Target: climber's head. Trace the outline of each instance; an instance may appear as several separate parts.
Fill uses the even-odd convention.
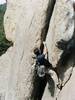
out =
[[[34,54],[38,56],[40,53],[40,52],[39,48],[35,48],[34,50]]]

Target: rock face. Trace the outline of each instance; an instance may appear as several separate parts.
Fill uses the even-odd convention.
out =
[[[5,15],[5,18],[4,18],[5,34],[6,34],[7,39],[12,40],[14,44],[13,46],[14,46],[8,49],[8,51],[6,52],[7,53],[1,56],[0,58],[0,94],[1,100],[32,100],[30,98],[33,87],[32,81],[33,82],[33,75],[35,74],[33,73],[34,72],[34,66],[33,66],[34,61],[33,61],[32,56],[33,56],[33,49],[34,47],[39,47],[42,40],[42,35],[44,31],[48,33],[45,33],[45,36],[47,34],[46,41],[49,53],[49,61],[53,64],[54,67],[56,67],[56,64],[60,57],[60,55],[63,52],[61,51],[56,46],[56,42],[61,39],[64,39],[67,40],[70,39],[73,34],[73,31],[74,31],[74,19],[73,19],[73,16],[74,16],[74,11],[72,5],[70,1],[66,1],[66,0],[57,0],[54,8],[53,14],[52,13],[51,22],[50,19],[48,19],[48,24],[46,22],[47,20],[46,19],[48,18],[47,11],[51,11],[52,12],[52,7],[51,10],[50,9],[48,10],[49,5],[51,4],[51,0],[8,0],[8,2],[7,2],[7,10]],[[69,92],[70,91],[70,85],[74,84],[72,81],[74,82],[74,72],[73,72],[73,75],[69,82],[63,88],[61,91],[57,89],[56,84],[57,84],[57,78],[56,75],[51,77],[53,77],[54,83],[55,83],[55,92],[54,92],[54,97],[51,96],[46,86],[46,91],[44,93],[42,100],[56,100],[57,97],[57,100],[66,100],[66,94],[70,93],[70,97],[69,97],[69,100],[74,100],[74,98],[73,99],[71,97],[73,94],[71,93],[74,90],[74,87],[73,88],[71,88],[71,92]],[[71,70],[72,68],[69,63],[69,69],[67,69],[67,71],[65,72],[64,79],[63,79],[63,85],[67,80],[69,78]],[[48,32],[47,32],[47,28],[50,28],[48,29]],[[67,89],[69,89],[69,91],[67,92]],[[46,25],[47,24],[47,28],[45,27]],[[49,24],[49,27],[48,27],[48,24]],[[59,75],[62,76],[62,74]],[[60,94],[59,94],[59,91],[60,91]],[[65,94],[64,94],[64,91],[65,91]],[[51,14],[50,12],[48,13]],[[51,6],[53,6],[52,4]],[[58,94],[59,94],[59,97]],[[50,24],[49,23],[50,22]]]
[[[57,100],[63,100],[67,99],[70,100],[74,100],[75,98],[74,94],[75,92],[75,86],[74,85],[75,81],[75,77],[74,79],[75,75],[75,67],[72,73],[71,79],[69,81],[62,90],[60,94],[59,95]]]
[[[7,74],[5,75],[7,80],[5,80],[7,84],[3,85],[2,84],[0,85],[4,88],[4,92],[5,100],[30,100],[30,96],[33,86],[32,82],[32,78],[34,74],[33,72],[34,70],[32,55],[33,55],[33,48],[35,47],[39,47],[41,42],[41,33],[44,26],[45,25],[46,13],[49,1],[49,0],[30,0],[15,0],[13,3],[13,0],[8,0],[7,5],[7,11],[6,11],[4,23],[6,36],[8,39],[13,41],[14,42],[14,46],[11,48],[11,52],[10,49],[7,51],[7,57],[6,54],[1,57],[2,61],[7,62],[6,60],[8,60],[8,63],[9,65],[6,64],[4,67],[8,69],[4,71],[3,70],[1,76],[4,76],[5,72]],[[6,55],[7,59],[5,57]],[[8,77],[7,75],[8,72]],[[10,55],[9,53],[10,51]]]
[[[49,29],[47,35],[46,41],[48,46],[50,58],[50,61],[54,64],[52,65],[56,66],[56,64],[60,56],[59,52],[60,53],[61,52],[57,49],[56,45],[56,42],[60,40],[60,39],[69,40],[73,34],[74,28],[74,21],[73,17],[74,15],[73,8],[71,2],[68,1],[68,2],[65,0],[60,0],[62,1],[58,0],[57,1],[55,5],[55,6],[51,20],[49,27]],[[49,43],[50,41],[50,45]]]
[[[62,51],[57,48],[56,45],[57,41],[62,40],[60,39],[68,40],[72,37],[74,30],[74,12],[72,4],[73,2],[65,0],[57,0],[54,10],[51,20],[49,27],[49,29],[47,35],[46,41],[49,52],[49,58],[51,63],[52,61],[53,66],[56,67],[56,65],[59,59],[60,59],[60,54],[61,56]],[[73,100],[75,99],[74,96],[72,96],[74,92],[74,88],[73,84],[74,82],[73,76],[70,80],[70,75],[72,74],[73,68],[72,70],[73,65],[70,65],[73,63],[71,62],[70,61],[67,67],[67,70],[66,68],[64,72],[63,68],[61,68],[60,73],[60,79],[61,77],[63,87],[62,90],[60,90],[56,88],[55,94],[54,97],[47,96],[49,95],[47,87],[46,88],[46,92],[44,93],[43,100],[47,100],[51,99],[52,100],[56,100],[57,97],[57,100],[64,100],[68,99],[69,100]],[[69,88],[71,87],[73,86],[73,87],[73,88]],[[73,74],[74,76],[74,71]],[[48,99],[46,98],[49,97]],[[72,80],[73,82],[71,82]]]

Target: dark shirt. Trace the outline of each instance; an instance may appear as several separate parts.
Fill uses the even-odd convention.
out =
[[[45,55],[43,54],[41,54],[36,57],[37,58],[37,62],[39,65],[43,65],[47,68],[52,68],[52,64],[46,59],[45,60]]]
[[[37,61],[40,65],[44,65],[45,55],[43,54],[41,54],[37,56]]]

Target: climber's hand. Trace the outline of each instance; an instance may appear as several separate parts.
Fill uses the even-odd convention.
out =
[[[48,52],[47,45],[46,47],[46,42],[43,42],[44,46],[44,50],[43,53],[45,56]]]

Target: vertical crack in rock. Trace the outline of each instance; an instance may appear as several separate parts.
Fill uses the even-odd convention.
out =
[[[65,88],[65,86],[68,82],[70,79],[72,75],[73,69],[75,65],[74,60],[75,59],[74,54],[72,54],[66,65],[62,66],[64,65],[59,66],[57,70],[59,70],[59,75],[60,81],[58,87],[60,90],[58,94],[59,95],[63,88],[64,86]],[[64,75],[67,70],[69,70],[70,67],[71,69],[69,73],[68,71],[69,74],[66,80],[64,81],[65,76]],[[57,95],[56,100],[57,100],[58,96]]]
[[[33,86],[34,88],[31,96],[31,100],[41,100],[43,95],[43,94],[47,81],[45,77],[43,78],[39,78],[36,72],[35,72],[34,76],[35,75],[33,79],[34,79]]]
[[[56,100],[58,100],[58,97],[61,92],[63,88],[64,86],[65,88],[65,86],[70,79],[73,73],[72,74],[73,70],[74,66],[73,66],[69,76],[65,83],[64,83],[60,89],[60,90],[57,97],[56,96]]]
[[[66,84],[69,82],[70,79],[70,80],[73,73],[73,69],[75,65],[75,51],[74,51],[74,44],[75,42],[73,42],[73,44],[71,44],[72,42],[69,42],[67,43],[69,47],[69,45],[72,46],[73,48],[70,47],[69,50],[68,49],[66,49],[67,50],[67,52],[72,52],[70,54],[66,54],[65,58],[64,57],[61,57],[59,60],[58,63],[57,62],[58,66],[57,66],[58,67],[57,69],[59,73],[59,78],[60,78],[61,84],[59,83],[60,87],[59,89],[60,89],[60,91],[58,95],[60,94],[60,92],[62,91],[63,87],[65,87]],[[65,76],[64,75],[66,71],[69,70],[70,67],[71,69],[70,72],[68,72],[69,73],[68,78],[64,81]],[[69,41],[72,40],[72,41],[75,41],[75,29],[74,29],[73,35]],[[64,61],[67,61],[65,63],[63,63]],[[58,97],[56,99],[57,100]],[[68,44],[69,43],[69,44]],[[70,50],[71,50],[71,51]],[[64,51],[63,51],[64,52]],[[65,53],[64,53],[65,54]],[[65,59],[66,58],[66,59]],[[63,62],[62,62],[63,61]]]
[[[69,77],[63,85],[62,88],[65,86],[70,79],[72,75],[73,69],[74,66],[73,66],[71,71]]]
[[[48,7],[46,13],[46,15],[45,24],[42,30],[41,36],[41,40],[44,41],[46,40],[46,38],[48,30],[51,17],[53,12],[54,6],[56,2],[56,0],[49,0]]]
[[[7,4],[6,6],[6,4],[2,4],[1,6],[0,4],[0,56],[6,52],[9,47],[13,45],[13,43],[12,42],[7,40],[5,34],[3,20],[4,22],[4,16],[6,9]]]
[[[37,72],[35,71],[34,70],[33,83],[33,87],[34,87],[32,92],[31,95],[31,100],[41,100],[46,86],[47,82],[47,81],[46,77],[42,78],[40,78],[37,76]],[[46,15],[45,24],[42,30],[41,37],[41,42],[45,41],[46,40],[46,36],[48,31],[50,20],[53,12],[54,6],[56,1],[54,0],[49,0],[48,7],[46,13]]]

